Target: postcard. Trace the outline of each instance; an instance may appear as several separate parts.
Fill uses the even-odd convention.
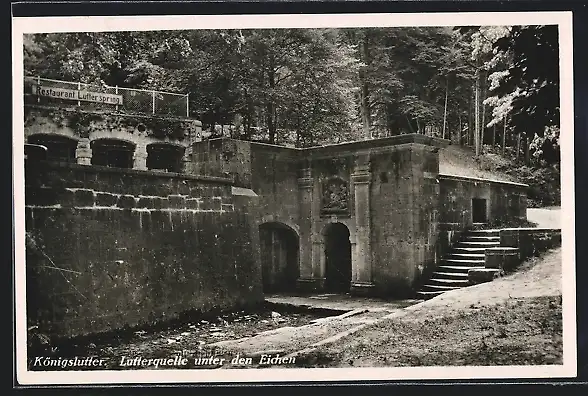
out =
[[[314,381],[563,378],[576,376],[576,345],[573,126],[572,12],[499,12],[491,13],[184,15],[81,17],[20,17],[12,19],[16,353],[19,385],[310,382]]]

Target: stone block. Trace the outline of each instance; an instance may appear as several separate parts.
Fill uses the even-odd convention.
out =
[[[136,204],[135,197],[131,195],[123,195],[119,198],[118,205],[119,207],[124,209],[128,209],[135,208]]]
[[[220,211],[222,208],[222,202],[221,197],[213,197],[211,203],[211,209],[215,211]]]
[[[63,189],[58,193],[59,198],[59,202],[63,208],[71,208],[75,206],[74,194],[73,190]]]
[[[169,203],[169,207],[175,209],[181,209],[186,207],[186,199],[184,196],[178,195],[169,195],[168,198]]]
[[[101,192],[97,192],[95,201],[97,206],[104,207],[109,207],[114,206],[116,205],[118,200],[118,196],[110,193]]]
[[[57,192],[53,189],[48,187],[27,187],[25,194],[25,205],[36,206],[50,206],[54,205],[58,203],[58,196]]]
[[[350,289],[350,293],[351,295],[360,296],[370,296],[374,294],[374,284],[370,283],[360,283],[354,282],[353,284],[352,282]]]
[[[197,210],[199,207],[198,208],[199,199],[197,198],[189,198],[187,199],[186,200],[186,207],[189,209]]]
[[[485,252],[485,268],[495,269],[499,269],[508,272],[512,271],[520,262],[519,252],[519,248],[507,247],[496,247],[492,248],[487,248]]]
[[[221,210],[226,212],[229,211],[234,211],[234,205],[232,204],[222,204],[221,206]]]
[[[167,199],[165,199],[161,197],[153,197],[151,198],[152,202],[152,208],[157,209],[167,208]]]
[[[303,292],[311,292],[320,291],[324,289],[325,283],[325,278],[305,278],[303,279],[301,278],[296,280],[296,288]]]
[[[76,207],[89,207],[94,206],[95,195],[93,190],[85,189],[78,189],[74,191],[74,199]]]
[[[151,197],[140,197],[138,201],[137,206],[139,208],[152,208],[154,207],[153,198]]]
[[[190,195],[191,190],[190,185],[189,185],[187,180],[183,180],[178,183],[178,193],[182,195]]]
[[[471,285],[479,284],[482,283],[489,282],[501,275],[501,270],[494,268],[480,268],[478,269],[470,269],[468,272],[468,280]]]
[[[212,209],[212,199],[209,197],[203,197],[201,201],[199,206],[199,210],[202,210],[207,211]]]

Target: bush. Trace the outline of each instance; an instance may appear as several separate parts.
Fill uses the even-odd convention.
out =
[[[521,166],[503,170],[515,177],[522,183],[528,184],[529,188],[527,192],[528,201],[527,206],[533,208],[533,207],[556,206],[561,205],[561,196],[560,171],[558,167],[551,167],[537,168],[526,166]]]

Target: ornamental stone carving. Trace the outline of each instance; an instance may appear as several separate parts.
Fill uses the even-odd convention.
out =
[[[322,187],[321,214],[349,214],[349,190],[347,181],[344,180],[338,177],[333,177],[323,181]]]

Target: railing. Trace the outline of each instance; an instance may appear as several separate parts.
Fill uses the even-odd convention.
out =
[[[83,109],[94,110],[110,110],[130,113],[149,114],[165,116],[189,117],[189,94],[184,94],[113,86],[88,84],[83,83],[42,78],[38,77],[26,76],[24,82],[25,103],[31,103],[61,105],[76,105]]]

